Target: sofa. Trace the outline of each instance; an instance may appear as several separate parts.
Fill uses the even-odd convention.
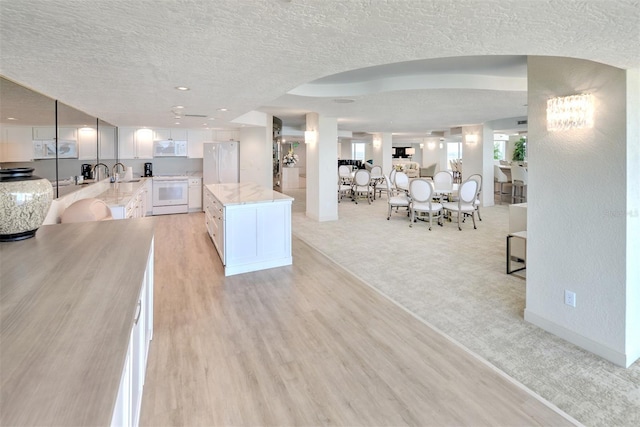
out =
[[[420,165],[418,162],[411,161],[404,159],[393,159],[392,162],[393,165],[396,170],[406,173],[409,178],[415,178],[419,177]]]

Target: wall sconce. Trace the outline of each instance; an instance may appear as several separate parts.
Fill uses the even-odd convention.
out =
[[[317,135],[316,131],[312,130],[309,130],[304,132],[305,144],[314,143],[315,143],[317,139]]]
[[[442,142],[440,142],[439,147],[441,149],[443,149],[444,145]]]
[[[429,150],[434,150],[435,148],[435,142],[433,141],[429,141],[427,147],[428,145]]]
[[[381,141],[379,139],[375,138],[373,140],[373,144],[376,148],[380,147],[381,143],[380,145]]]
[[[547,131],[558,131],[572,129],[590,128],[593,127],[594,104],[594,97],[590,94],[582,94],[552,98],[547,101]]]
[[[478,141],[478,135],[476,134],[466,134],[465,137],[465,142],[468,144],[476,144]]]

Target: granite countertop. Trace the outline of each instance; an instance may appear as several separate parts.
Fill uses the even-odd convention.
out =
[[[108,206],[124,206],[128,203],[139,188],[145,185],[148,178],[140,178],[139,182],[118,182],[109,184],[109,188],[105,191],[95,196],[95,197],[104,201]]]
[[[2,260],[0,306],[0,340],[2,347],[0,370],[0,389],[2,393],[2,409],[0,413],[0,425],[110,425],[122,374],[137,304],[153,240],[153,217],[121,221],[108,221],[50,225],[42,226],[33,238],[21,241],[0,243],[0,256]]]
[[[223,205],[226,206],[254,203],[283,202],[295,200],[292,197],[275,191],[269,188],[261,186],[255,183],[246,182],[244,183],[210,184],[206,186]]]

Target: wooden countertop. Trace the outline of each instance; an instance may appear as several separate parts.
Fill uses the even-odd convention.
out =
[[[34,238],[18,242],[0,243],[0,425],[13,426],[40,425],[109,425],[117,396],[139,295],[153,239],[153,217],[127,220],[50,225],[41,227]]]
[[[293,198],[284,194],[275,191],[270,188],[264,187],[252,182],[246,182],[242,183],[210,184],[206,186],[213,194],[224,206],[239,205],[243,204],[293,201]]]

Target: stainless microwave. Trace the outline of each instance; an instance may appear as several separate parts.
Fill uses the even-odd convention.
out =
[[[158,141],[154,141],[153,149],[153,153],[154,157],[187,157],[187,141],[175,140],[162,140]]]

